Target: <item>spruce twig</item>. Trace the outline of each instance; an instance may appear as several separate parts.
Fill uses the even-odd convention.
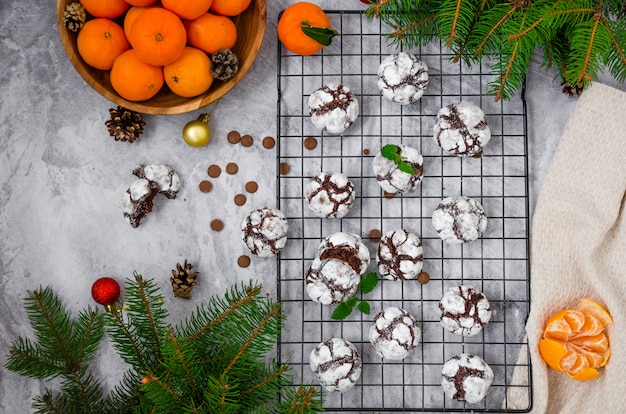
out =
[[[190,317],[177,326],[167,324],[163,300],[155,283],[135,273],[134,278],[126,280],[125,305],[109,307],[104,315],[92,310],[81,313],[76,323],[71,319],[59,300],[50,290],[38,291],[30,296],[27,307],[38,341],[20,338],[12,345],[7,367],[28,376],[39,378],[62,377],[60,392],[54,393],[48,390],[34,399],[33,406],[39,413],[159,413],[184,412],[204,414],[254,412],[309,413],[322,411],[319,392],[313,387],[296,387],[288,377],[289,365],[265,364],[268,351],[274,346],[283,323],[280,304],[261,294],[261,286],[254,284],[235,286],[221,298],[213,297]],[[88,365],[105,331],[105,324],[115,349],[131,367],[124,374],[119,385],[105,398],[101,387]],[[55,353],[58,348],[66,349],[65,353]]]
[[[392,29],[387,36],[391,43],[405,49],[422,46],[436,39],[453,52],[451,58],[454,63],[462,60],[468,65],[487,57],[492,64],[492,73],[497,79],[489,83],[491,89],[488,93],[497,99],[509,99],[522,85],[530,64],[530,57],[536,49],[543,50],[543,66],[556,67],[568,89],[583,90],[605,67],[619,81],[626,80],[626,7],[621,0],[508,0],[504,1],[484,0],[402,0],[386,1],[382,0],[369,7],[365,12],[369,19],[378,18]]]

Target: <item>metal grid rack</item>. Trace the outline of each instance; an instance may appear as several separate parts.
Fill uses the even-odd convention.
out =
[[[486,94],[491,78],[487,63],[470,67],[452,62],[450,52],[436,42],[411,51],[428,63],[430,78],[428,88],[420,101],[402,107],[383,98],[376,85],[376,70],[384,57],[397,51],[382,34],[390,29],[376,20],[370,21],[361,12],[327,11],[335,28],[342,34],[319,54],[302,58],[278,47],[278,91],[277,202],[290,223],[289,240],[278,259],[278,294],[287,319],[278,344],[278,360],[291,363],[295,382],[318,384],[308,364],[310,351],[322,341],[340,336],[356,344],[363,360],[362,376],[354,388],[343,394],[324,392],[324,407],[330,412],[449,412],[453,411],[528,412],[532,405],[530,365],[517,359],[527,353],[524,325],[529,311],[529,222],[525,101],[522,93],[511,100],[497,102]],[[371,229],[386,231],[402,228],[419,235],[424,247],[424,270],[432,276],[429,283],[421,285],[416,281],[381,281],[376,289],[365,297],[373,310],[369,316],[356,311],[342,322],[330,319],[333,307],[312,302],[305,292],[303,277],[322,238],[339,230],[360,234],[372,253],[371,271],[376,271],[376,243],[367,238]],[[485,111],[493,136],[480,159],[444,155],[431,136],[436,114],[442,106],[463,100],[473,101]],[[373,314],[391,305],[405,308],[421,321],[422,339],[415,351],[403,361],[384,361],[374,353],[367,336]],[[473,243],[454,245],[443,243],[431,226],[431,213],[443,197],[462,194],[480,200],[489,218],[487,233]],[[437,305],[446,289],[463,283],[484,291],[494,309],[492,319],[478,336],[464,338],[445,331],[439,323]],[[418,148],[424,156],[424,179],[416,191],[390,198],[384,195],[371,168],[374,155],[386,143],[404,143]],[[492,368],[496,377],[485,400],[478,404],[463,404],[447,398],[440,387],[442,365],[448,358],[464,351],[482,356]],[[310,92],[329,82],[340,82],[350,87],[359,99],[360,117],[341,137],[321,134],[309,120],[307,102]],[[321,171],[340,171],[350,177],[358,194],[352,211],[342,219],[319,219],[310,212],[303,197],[303,189],[311,176]],[[318,146],[310,151],[302,143],[309,136],[317,138]],[[289,164],[290,173],[280,175],[279,163]],[[514,406],[508,396],[513,390],[517,396]]]

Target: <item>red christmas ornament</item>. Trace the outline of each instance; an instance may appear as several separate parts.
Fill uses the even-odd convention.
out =
[[[120,295],[120,286],[118,282],[114,279],[109,277],[102,277],[95,281],[92,286],[91,293],[94,300],[98,303],[102,305],[111,305],[116,302]]]

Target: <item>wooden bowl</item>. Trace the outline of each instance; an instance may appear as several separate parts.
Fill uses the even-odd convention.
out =
[[[109,77],[109,71],[104,71],[93,68],[85,63],[78,53],[76,44],[77,34],[67,29],[63,22],[63,13],[67,4],[76,0],[57,0],[57,15],[59,35],[65,50],[73,66],[83,79],[94,89],[103,96],[118,105],[145,114],[181,114],[199,109],[217,100],[233,88],[243,77],[253,64],[262,43],[266,24],[266,0],[253,0],[247,10],[233,18],[237,28],[237,41],[232,50],[237,55],[239,62],[239,69],[234,78],[228,81],[214,80],[209,90],[202,95],[191,98],[185,98],[172,93],[165,84],[160,92],[149,100],[138,102],[128,101],[118,95],[111,85]]]

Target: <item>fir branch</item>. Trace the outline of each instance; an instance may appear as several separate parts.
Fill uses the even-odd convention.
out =
[[[319,400],[321,393],[312,386],[306,386],[300,385],[295,391],[287,390],[284,402],[280,404],[279,409],[282,414],[300,414],[320,412],[324,410]]]
[[[572,28],[570,39],[571,39],[571,47],[570,52],[565,60],[567,75],[566,81],[571,85],[575,85],[580,83],[586,86],[590,80],[597,77],[597,73],[601,68],[601,63],[608,54],[612,44],[611,36],[605,26],[600,24],[601,20],[599,17],[594,20],[582,23]]]
[[[66,340],[72,336],[72,326],[69,314],[65,310],[61,301],[52,291],[49,287],[33,291],[27,291],[29,297],[25,299],[27,314],[43,352],[60,357],[67,365],[69,361],[74,361],[74,356],[68,347]]]
[[[281,308],[280,303],[275,303],[269,312],[265,316],[262,321],[258,325],[256,329],[252,332],[248,339],[243,345],[240,350],[235,356],[227,367],[224,371],[224,374],[227,374],[251,345],[257,337],[258,338],[263,332],[265,327],[274,319],[281,319]]]
[[[569,8],[565,8],[559,9],[558,6],[563,4],[563,2],[555,2],[552,6],[552,10],[548,12],[541,10],[537,10],[538,18],[533,23],[519,32],[508,35],[508,40],[513,41],[518,39],[518,38],[526,35],[546,21],[554,19],[558,17],[563,17],[569,21],[581,21],[578,17],[590,13],[595,13],[597,9],[590,7],[581,7],[573,9]],[[562,25],[553,23],[550,25],[553,26],[559,27]]]
[[[210,375],[207,380],[207,389],[205,392],[205,400],[211,413],[230,414],[237,414],[241,413],[241,406],[239,403],[239,394],[237,390],[237,383],[223,374],[218,379],[214,376]]]
[[[92,358],[104,334],[104,317],[96,310],[88,308],[88,310],[80,313],[77,321],[74,325],[74,333],[75,343],[71,345],[77,350],[76,354],[78,360],[88,359],[88,360]]]
[[[63,395],[59,394],[55,396],[49,389],[46,389],[43,395],[34,397],[32,406],[35,410],[35,414],[68,414],[71,409],[67,402],[63,397]]]
[[[100,383],[86,367],[81,367],[72,372],[72,374],[66,376],[62,383],[61,389],[65,398],[70,405],[81,408],[80,412],[84,414],[102,414],[103,392]]]
[[[266,376],[262,376],[262,380],[258,382],[253,384],[252,387],[241,391],[241,395],[246,396],[253,393],[258,389],[270,384],[275,381],[280,379],[290,368],[286,365],[281,365],[278,369]]]
[[[515,6],[509,3],[502,3],[482,13],[480,18],[476,25],[476,31],[479,33],[486,33],[475,37],[478,39],[483,38],[478,45],[473,47],[473,56],[477,58],[483,55],[483,52],[493,40],[496,33],[500,31],[505,24],[517,10]]]
[[[174,330],[170,330],[167,337],[171,342],[172,346],[177,358],[181,365],[183,369],[186,378],[191,386],[193,394],[197,396],[198,394],[197,385],[194,377],[187,362],[188,356],[183,354],[181,347],[178,343],[173,331]]]
[[[167,312],[163,309],[163,297],[158,293],[158,288],[152,280],[145,281],[141,275],[135,272],[134,275],[135,283],[127,284],[127,297],[128,313],[139,333],[146,348],[151,349],[156,360],[160,360],[161,356],[160,352],[161,348],[160,340],[167,332],[167,327],[164,321],[167,316]]]
[[[626,25],[622,22],[613,21],[603,18],[602,22],[606,27],[611,39],[613,46],[609,52],[607,59],[607,66],[614,77],[619,81],[624,81],[626,78]],[[626,4],[624,7],[624,11],[626,14]]]
[[[147,372],[142,388],[147,394],[150,400],[161,410],[176,409],[186,405],[184,400],[169,386],[167,382],[162,380],[152,372]]]
[[[187,337],[187,342],[191,342],[196,340],[203,335],[213,327],[217,325],[237,310],[247,303],[254,301],[255,297],[258,296],[261,291],[261,287],[258,285],[251,285],[246,288],[246,295],[239,299],[235,300],[225,309],[221,311],[219,315],[205,323],[201,322],[201,326],[196,331],[196,332]],[[204,319],[203,317],[205,313],[206,309],[201,308],[185,323],[185,327],[191,326]],[[219,304],[218,300],[214,299],[213,304]],[[233,291],[233,296],[236,297],[236,292]]]
[[[138,372],[149,370],[150,366],[146,361],[143,356],[146,352],[141,343],[139,338],[134,332],[132,326],[127,324],[122,317],[120,309],[113,307],[108,313],[108,319],[107,324],[109,328],[109,334],[113,342],[114,347],[125,362],[131,365]]]
[[[35,345],[27,338],[19,338],[16,342],[12,342],[9,351],[9,358],[4,367],[21,375],[38,379],[51,379],[57,377],[63,373],[65,369],[64,363]]]

